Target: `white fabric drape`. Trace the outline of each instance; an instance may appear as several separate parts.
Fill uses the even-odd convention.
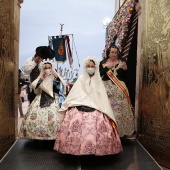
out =
[[[44,68],[42,64],[41,65],[41,70],[40,74],[32,83],[32,87],[34,90],[35,94],[39,94],[43,91],[42,90],[48,94],[52,97],[54,97],[53,94],[53,82],[55,78],[52,74],[46,76],[46,77],[41,83],[39,86],[39,88],[36,88],[38,82],[42,76],[45,72],[44,73]],[[66,91],[66,83],[63,79],[63,78],[58,75],[58,74],[57,72],[57,76],[60,80],[64,86],[64,92],[63,92],[65,95]],[[52,65],[52,69],[54,69],[53,64]]]
[[[73,86],[66,99],[63,103],[61,109],[60,107],[59,112],[63,113],[67,112],[66,111],[69,107],[78,106],[87,106],[93,108],[102,112],[108,116],[110,118],[115,121],[115,119],[109,100],[103,83],[100,76],[99,71],[99,64],[96,58],[92,56],[88,56],[84,61],[83,73],[78,79]],[[95,73],[91,78],[86,71],[86,66],[90,60],[93,60],[95,63],[96,69]]]

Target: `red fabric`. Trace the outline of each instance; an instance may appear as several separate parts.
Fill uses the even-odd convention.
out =
[[[69,60],[70,66],[71,66],[73,62],[72,53],[70,47],[70,41],[69,36],[66,35],[65,38],[66,42],[67,52]]]

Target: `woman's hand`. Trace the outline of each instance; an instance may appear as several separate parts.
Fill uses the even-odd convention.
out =
[[[122,62],[121,66],[119,67],[122,68],[123,70],[127,70],[127,66],[125,62]]]
[[[40,79],[43,80],[46,78],[46,74],[44,73],[41,77]]]
[[[109,61],[106,65],[107,68],[111,69],[114,65],[114,63],[110,62]]]
[[[37,63],[41,62],[42,60],[42,58],[37,55],[34,59],[34,62]]]
[[[52,76],[53,75],[56,79],[58,77],[57,74],[57,72],[53,69],[51,69]]]

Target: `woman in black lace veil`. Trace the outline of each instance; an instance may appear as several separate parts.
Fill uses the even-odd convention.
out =
[[[19,135],[20,138],[29,139],[48,140],[52,140],[56,139],[57,135],[58,128],[62,120],[62,116],[58,113],[59,105],[59,90],[60,86],[54,86],[54,84],[59,84],[53,82],[57,81],[58,83],[59,78],[61,83],[65,84],[63,80],[57,73],[53,67],[53,61],[48,59],[42,61],[42,66],[40,74],[37,79],[32,82],[32,86],[36,95],[35,99],[33,101],[28,108],[27,112],[22,122]]]

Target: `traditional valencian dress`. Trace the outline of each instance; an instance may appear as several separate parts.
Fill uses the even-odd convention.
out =
[[[123,64],[121,60],[119,60],[119,64],[118,64],[114,67],[111,69],[107,68],[105,65],[107,61],[107,59],[105,59],[100,62],[100,74],[101,76],[107,92],[113,111],[117,124],[119,135],[121,137],[126,136],[124,135],[128,136],[132,135],[134,131],[134,116],[131,108],[131,104],[129,96],[128,90],[124,82],[125,81],[126,71],[121,68],[121,64]]]
[[[27,112],[24,119],[23,120],[20,128],[19,137],[25,139],[29,139],[48,140],[52,140],[56,139],[57,135],[57,132],[61,122],[63,119],[63,115],[58,113],[59,105],[59,100],[58,102],[59,97],[58,92],[59,94],[59,89],[55,87],[53,87],[53,81],[55,81],[56,80],[52,74],[48,75],[43,81],[40,81],[40,78],[44,72],[42,68],[40,75],[37,79],[32,82],[32,86],[34,90],[34,91],[37,95],[28,108]],[[63,80],[59,75],[58,77],[64,85],[65,84]]]
[[[84,62],[84,70],[82,75],[78,79],[73,86],[62,106],[59,112],[65,114],[64,119],[59,129],[57,138],[54,146],[54,150],[58,151],[64,154],[81,155],[103,155],[116,154],[122,151],[122,147],[121,142],[119,136],[117,132],[115,119],[106,93],[105,88],[99,74],[99,70],[98,63],[95,57],[87,57]],[[86,66],[90,59],[91,60],[95,61],[96,69],[95,73],[91,78],[86,71]]]

